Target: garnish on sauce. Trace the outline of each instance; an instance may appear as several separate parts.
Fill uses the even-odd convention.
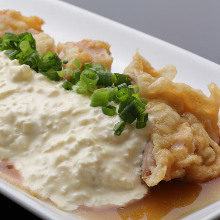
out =
[[[136,85],[131,85],[131,81],[129,76],[125,74],[113,73],[109,72],[101,63],[85,63],[83,67],[81,62],[76,58],[72,63],[77,69],[76,71],[69,69],[62,70],[62,63],[67,64],[68,60],[61,61],[57,54],[49,51],[42,54],[36,50],[36,43],[31,33],[26,32],[18,35],[8,32],[6,32],[4,38],[0,38],[0,51],[5,51],[5,53],[11,60],[16,59],[18,60],[20,64],[25,64],[30,66],[34,70],[46,76],[51,80],[57,81],[64,80],[62,87],[67,90],[72,90],[80,94],[86,94],[91,95],[91,106],[94,107],[100,106],[105,115],[112,116],[118,114],[121,120],[114,127],[114,134],[119,136],[123,131],[126,123],[132,124],[136,120],[136,128],[139,129],[144,128],[148,119],[148,114],[144,113],[147,102],[146,100],[139,97],[139,87]]]

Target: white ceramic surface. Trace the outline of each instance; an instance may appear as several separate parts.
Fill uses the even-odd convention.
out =
[[[63,2],[55,0],[0,0],[0,9],[15,9],[28,16],[32,15],[36,15],[44,19],[46,24],[43,27],[44,31],[54,37],[56,42],[73,41],[78,41],[85,38],[90,38],[104,40],[108,42],[112,45],[111,49],[114,59],[112,70],[116,72],[122,72],[125,66],[129,64],[136,49],[151,62],[154,67],[159,68],[169,64],[173,64],[177,67],[178,73],[175,81],[188,83],[195,88],[201,89],[208,95],[207,85],[213,81],[220,87],[220,65],[214,63],[191,53],[182,49],[133,29],[107,19]],[[44,219],[77,219],[71,215],[55,208],[33,197],[0,179],[0,192],[15,201]],[[211,219],[215,216],[220,215],[218,208],[220,205],[219,201],[184,218],[185,220],[196,219],[204,220]]]

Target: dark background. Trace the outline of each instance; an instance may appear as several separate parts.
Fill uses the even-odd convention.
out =
[[[220,0],[186,0],[182,1],[174,0],[114,0],[107,1],[103,0],[62,0],[71,3],[75,5],[111,19],[151,35],[183,48],[206,58],[216,63],[220,64]],[[34,219],[38,219],[37,217],[0,194],[1,208],[1,215],[8,219],[21,218]]]

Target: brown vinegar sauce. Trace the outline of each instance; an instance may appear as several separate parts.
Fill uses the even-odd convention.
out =
[[[156,186],[149,189],[149,192],[143,199],[135,201],[123,207],[98,209],[94,208],[80,208],[76,213],[86,219],[99,220],[146,220],[157,220],[161,219],[166,220],[178,219],[187,215],[195,211],[220,199],[220,177],[205,183],[199,184],[186,182],[179,180],[175,180],[168,182],[161,182]]]
[[[150,188],[148,193],[145,197],[140,200],[134,201],[122,207],[115,207],[95,208],[81,207],[76,210],[73,213],[85,219],[94,220],[143,220],[157,220],[161,219],[166,220],[178,219],[187,215],[195,211],[220,199],[220,177],[205,183],[200,184],[194,183],[185,182],[180,180],[173,180],[169,182],[160,182],[157,186]],[[0,177],[20,187],[22,182],[22,178],[18,171],[14,168],[13,164],[6,160],[1,162],[0,163]]]

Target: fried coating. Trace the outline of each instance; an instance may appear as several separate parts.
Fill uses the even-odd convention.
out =
[[[3,10],[1,11],[0,12],[0,37],[4,37],[4,33],[7,32],[11,32],[16,34],[20,34],[24,32],[29,32],[33,34],[37,33],[42,32],[41,26],[45,23],[44,22],[41,18],[34,16],[27,17],[22,15],[21,13],[14,10]]]
[[[157,71],[137,52],[136,52],[130,65],[125,69],[124,73],[128,73],[133,76],[132,78],[140,87],[140,96],[145,98],[150,101],[145,108],[149,114],[149,125],[151,129],[149,140],[144,152],[144,157],[142,165],[142,178],[148,186],[152,186],[157,185],[160,181],[164,180],[168,181],[174,178],[182,178],[191,181],[202,182],[216,177],[220,175],[220,155],[218,118],[220,103],[220,91],[217,86],[213,83],[209,85],[210,97],[205,96],[200,90],[194,89],[183,83],[176,83],[172,81],[176,73],[174,66],[169,66]]]
[[[40,33],[34,34],[33,35],[34,39],[35,37],[36,43],[36,47],[37,51],[39,51],[43,53],[47,53],[45,52],[50,51],[54,53],[56,50],[56,48],[55,43],[53,38],[47,34],[43,32]]]
[[[110,72],[111,68],[111,65],[113,61],[113,58],[111,57],[110,46],[108,43],[101,41],[97,40],[85,39],[84,40],[77,42],[73,42],[59,43],[57,46],[57,52],[59,56],[62,60],[68,60],[68,63],[63,67],[73,69],[77,68],[72,64],[72,62],[76,57],[82,64],[87,63],[102,63],[106,69],[107,68]]]

